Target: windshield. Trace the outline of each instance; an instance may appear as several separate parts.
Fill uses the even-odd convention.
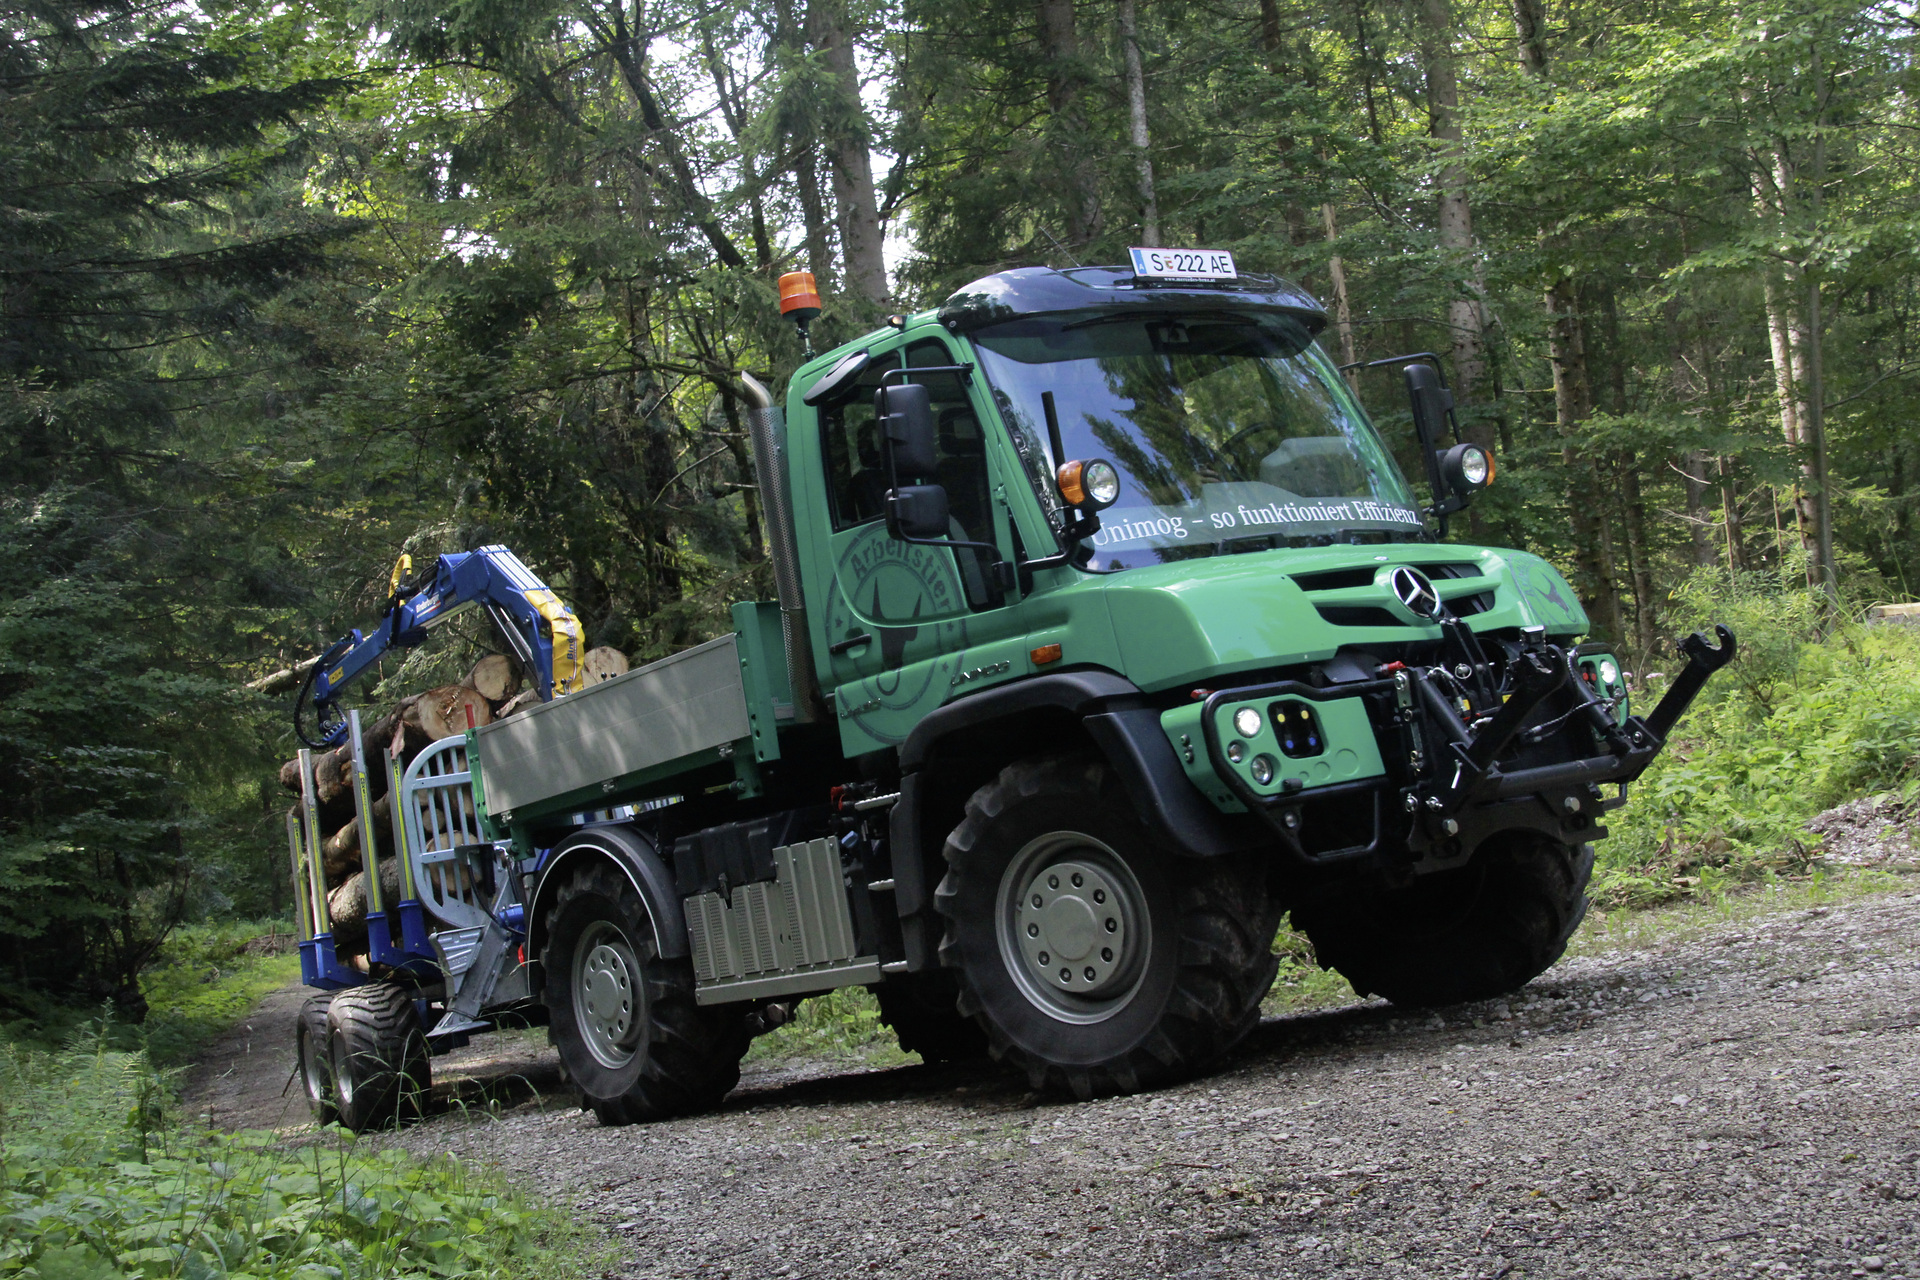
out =
[[[1087,567],[1104,572],[1197,555],[1354,539],[1373,541],[1424,535],[1421,514],[1395,463],[1303,323],[1281,312],[1208,312],[1184,313],[1097,312],[1005,322],[973,335],[981,365],[1028,471],[1058,530],[1063,517],[1053,475],[1045,397],[1050,392],[1066,459],[1107,457],[1123,480],[1118,502],[1103,513]]]

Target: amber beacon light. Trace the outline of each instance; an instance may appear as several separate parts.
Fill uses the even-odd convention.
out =
[[[810,272],[798,271],[783,274],[778,278],[779,304],[782,315],[791,319],[796,325],[808,356],[811,356],[810,324],[821,313],[821,303],[814,275]]]

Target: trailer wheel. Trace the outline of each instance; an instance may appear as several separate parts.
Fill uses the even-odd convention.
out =
[[[416,1012],[412,989],[393,982],[376,982],[344,990],[333,995],[328,1011],[330,1062],[335,1104],[340,1122],[355,1133],[381,1128],[420,1115],[432,1085],[428,1046]]]
[[[568,1074],[581,1092],[582,1102],[605,1126],[646,1121],[704,1110],[715,1105],[734,1087],[749,1040],[744,1016],[738,1006],[701,1007],[695,1003],[693,966],[686,959],[663,959],[656,954],[645,906],[624,875],[606,863],[586,866],[558,890],[553,905],[544,965],[544,1001],[551,1014],[550,1033]]]
[[[309,997],[300,1008],[295,1030],[297,1066],[304,1094],[315,1123],[322,1126],[331,1123],[338,1117],[334,1100],[329,1045],[328,1018],[332,995],[320,994]]]
[[[916,1053],[929,1065],[966,1061],[987,1056],[989,1049],[988,1038],[977,1023],[958,1010],[960,988],[957,976],[946,969],[896,976],[872,988],[879,1006],[881,1020],[893,1030],[903,1050]]]
[[[940,952],[943,965],[959,971],[962,1009],[980,1021],[995,1057],[1022,1066],[1034,1088],[1065,1087],[1080,1097],[1141,1089],[1192,1074],[1220,1057],[1253,1026],[1278,964],[1270,948],[1280,915],[1262,863],[1248,857],[1180,861],[1153,841],[1116,776],[1095,756],[1019,761],[974,794],[944,848],[948,867],[935,899],[946,926]]]
[[[1491,998],[1516,990],[1557,962],[1588,908],[1585,892],[1594,865],[1592,845],[1569,846],[1535,832],[1515,832],[1489,841],[1466,867],[1431,877],[1402,889],[1334,901],[1294,912],[1294,923],[1308,936],[1323,967],[1340,971],[1360,994],[1378,994],[1401,1006],[1430,1007]]]

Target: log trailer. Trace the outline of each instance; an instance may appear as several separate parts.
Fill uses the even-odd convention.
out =
[[[1473,443],[1446,444],[1451,401],[1430,355],[1377,363],[1403,365],[1430,502],[1420,503],[1341,373],[1314,342],[1327,317],[1313,298],[1279,280],[1237,273],[1228,255],[1136,251],[1129,267],[1006,270],[799,367],[781,406],[742,374],[778,598],[734,604],[732,634],[573,692],[551,669],[579,632],[558,602],[512,616],[551,699],[386,766],[401,901],[375,908],[363,970],[334,954],[311,822],[289,821],[306,982],[322,990],[300,1020],[300,1071],[316,1115],[365,1129],[418,1107],[434,1051],[503,1021],[544,1022],[583,1104],[611,1125],[709,1108],[733,1087],[748,1039],[808,995],[868,985],[903,1046],[933,1062],[989,1051],[1043,1087],[1082,1096],[1147,1088],[1205,1069],[1252,1027],[1277,967],[1270,945],[1284,912],[1358,991],[1421,1007],[1489,997],[1518,988],[1555,962],[1584,913],[1595,840],[1704,683],[1736,650],[1728,629],[1681,644],[1686,666],[1650,715],[1631,714],[1625,674],[1558,571],[1534,554],[1442,542],[1447,521],[1493,478],[1493,459]],[[808,276],[782,279],[782,308],[804,324],[819,308]],[[397,587],[385,634],[409,637],[415,597]],[[369,766],[349,723],[364,824]]]

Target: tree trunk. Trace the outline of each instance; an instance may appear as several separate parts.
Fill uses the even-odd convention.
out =
[[[1457,74],[1453,49],[1454,30],[1448,0],[1422,0],[1423,44],[1431,135],[1439,142],[1440,167],[1436,177],[1438,189],[1438,241],[1446,261],[1461,271],[1466,283],[1448,305],[1455,398],[1468,439],[1491,449],[1492,430],[1484,415],[1474,412],[1486,371],[1483,309],[1477,264],[1473,260],[1473,233],[1460,119]]]
[[[1335,252],[1330,255],[1328,266],[1330,283],[1335,305],[1335,323],[1342,364],[1353,364],[1356,360],[1350,303],[1342,255]],[[1321,213],[1326,240],[1330,247],[1338,243],[1338,230],[1335,206],[1330,202],[1322,205]],[[1357,371],[1350,371],[1347,376],[1351,384],[1356,379]]]
[[[846,289],[877,306],[885,306],[889,295],[871,161],[871,132],[861,97],[853,33],[844,0],[811,0],[808,22],[814,44],[819,48],[832,85],[822,106],[828,123],[826,141],[836,201]]]
[[[1047,102],[1051,118],[1053,149],[1061,178],[1069,245],[1076,249],[1086,246],[1100,231],[1101,212],[1091,164],[1092,150],[1087,144],[1086,127],[1079,100],[1083,79],[1078,48],[1073,0],[1039,0],[1038,13],[1042,51],[1048,66]]]
[[[1610,639],[1624,639],[1614,561],[1602,510],[1604,489],[1593,463],[1579,448],[1578,429],[1592,411],[1591,386],[1586,358],[1583,328],[1571,280],[1562,277],[1549,286],[1546,297],[1557,423],[1563,442],[1563,463],[1567,476],[1567,499],[1579,581],[1576,586],[1596,631]]]
[[[1639,458],[1631,451],[1624,451],[1620,461],[1621,499],[1631,578],[1635,604],[1634,616],[1636,645],[1641,654],[1652,653],[1656,642],[1656,620],[1655,599],[1647,541],[1645,507],[1642,493]]]
[[[1141,236],[1146,245],[1158,245],[1160,241],[1159,217],[1150,148],[1151,144],[1146,111],[1143,68],[1137,40],[1136,0],[1119,0],[1118,20],[1122,43],[1130,126],[1130,140],[1134,155],[1137,191],[1141,209]]]
[[[1792,493],[1796,528],[1806,556],[1809,586],[1820,580],[1818,477],[1810,427],[1813,414],[1807,398],[1811,377],[1810,361],[1811,335],[1803,317],[1795,314],[1789,280],[1779,269],[1769,268],[1763,272],[1766,318],[1783,438],[1798,459],[1801,476]],[[1764,221],[1778,225],[1784,221],[1797,178],[1784,147],[1776,147],[1764,157],[1766,163],[1755,171],[1752,185],[1758,212]]]
[[[1542,0],[1512,0],[1512,11],[1517,40],[1517,55],[1523,67],[1534,76],[1544,76],[1547,69],[1546,22]]]
[[[794,153],[793,172],[795,196],[801,212],[807,269],[814,276],[821,291],[831,291],[835,287],[830,240],[819,178],[817,153],[818,139],[813,135],[810,123],[788,128],[786,138]],[[792,9],[791,0],[775,0],[775,42],[785,50],[796,54],[806,42]]]

